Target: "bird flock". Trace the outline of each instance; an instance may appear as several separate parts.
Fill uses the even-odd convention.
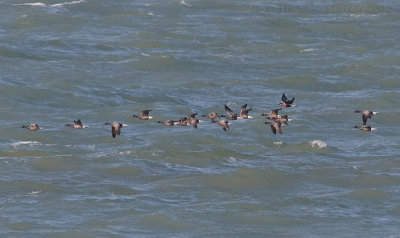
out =
[[[226,105],[224,105],[225,115],[221,115],[215,112],[211,112],[207,114],[203,114],[202,117],[209,118],[211,123],[215,123],[225,131],[229,129],[231,124],[229,121],[240,119],[245,119],[254,118],[248,114],[253,108],[247,108],[247,104],[240,107],[240,112],[236,113]],[[277,133],[282,134],[281,125],[287,125],[292,119],[288,118],[288,115],[280,115],[279,111],[283,109],[281,108],[271,110],[267,113],[262,113],[261,116],[264,116],[268,121],[264,122],[264,124],[269,124],[273,135]],[[197,113],[193,113],[175,120],[159,121],[156,122],[168,126],[173,126],[177,125],[184,126],[192,126],[196,129],[198,123],[203,121],[197,118],[196,119]],[[375,115],[377,112],[366,110],[355,110],[354,113],[361,113],[363,124],[359,126],[357,125],[353,127],[365,131],[371,131],[376,129],[366,124],[368,119],[371,119],[372,115]],[[113,121],[115,122],[107,122],[103,124],[106,125],[111,126],[111,133],[113,138],[121,134],[121,129],[129,125]],[[284,93],[280,96],[282,101],[277,104],[283,107],[295,107],[294,100],[296,98],[288,99]],[[132,115],[132,117],[142,120],[149,120],[154,118],[148,114],[153,110],[144,110],[138,115]],[[65,124],[65,126],[77,129],[87,128],[87,126],[83,125],[80,119],[79,119],[70,124]],[[35,123],[28,124],[21,127],[32,131],[36,131],[40,129],[39,125]]]

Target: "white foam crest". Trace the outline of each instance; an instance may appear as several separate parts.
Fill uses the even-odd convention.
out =
[[[36,3],[26,3],[18,4],[14,4],[12,5],[27,6],[31,6],[42,7],[46,7],[46,4],[44,3],[38,2],[34,2]]]
[[[36,141],[20,141],[18,142],[10,144],[14,147],[14,148],[22,145],[28,145],[32,147],[35,146],[41,145],[41,143]]]
[[[126,150],[128,151],[124,151],[117,153],[120,155],[129,155],[134,153],[134,151],[132,150]]]
[[[181,0],[180,3],[180,4],[184,6],[191,7],[192,5],[187,3],[183,0]]]
[[[45,3],[40,2],[24,3],[18,4],[14,4],[12,5],[26,6],[43,7],[62,7],[66,5],[70,5],[79,4],[87,1],[85,0],[77,0],[75,1],[67,2],[55,4],[46,5]]]
[[[91,158],[97,158],[108,157],[110,154],[111,153],[99,152],[98,153],[94,153],[89,155],[88,157]]]
[[[86,2],[86,0],[79,0],[75,1],[67,2],[56,4],[52,4],[48,6],[52,7],[62,7],[66,5],[71,5],[78,4]]]
[[[300,50],[300,53],[304,53],[311,52],[316,50],[318,49],[312,48],[308,48]]]
[[[349,16],[352,18],[369,17],[375,17],[380,15],[378,14],[351,14]]]
[[[327,147],[327,143],[323,141],[319,140],[313,140],[309,141],[309,142],[313,148],[317,146],[319,147],[317,148],[323,148]]]
[[[283,142],[281,141],[277,141],[272,143],[275,145],[279,145],[277,146],[283,145]]]
[[[236,158],[235,158],[231,156],[232,157],[227,158],[227,163],[235,167],[237,167],[237,162]]]

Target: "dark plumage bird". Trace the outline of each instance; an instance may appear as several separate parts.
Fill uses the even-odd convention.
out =
[[[202,121],[196,118],[197,113],[193,113],[191,114],[187,115],[189,116],[179,118],[178,120],[174,122],[176,126],[177,125],[186,126],[191,125],[195,128],[197,128],[197,124]]]
[[[368,125],[364,125],[360,126],[354,126],[354,127],[359,129],[363,131],[372,131],[376,129],[374,127],[373,129],[370,125],[366,126]]]
[[[267,117],[265,118],[273,120],[280,117],[280,115],[278,113],[279,110],[283,110],[281,109],[274,109],[272,110],[268,113],[264,113],[260,115]]]
[[[228,131],[226,130],[231,128],[229,128],[229,124],[227,120],[220,120],[216,123],[225,131]]]
[[[206,117],[210,119],[211,121],[211,123],[215,123],[218,121],[214,121],[218,118],[220,118],[219,114],[214,112],[211,112],[206,115],[203,115],[201,116]]]
[[[270,124],[272,132],[273,132],[275,135],[278,130],[279,134],[282,134],[281,126],[281,122],[277,121],[274,121],[270,122],[265,122],[265,124]]]
[[[240,108],[240,112],[239,117],[243,119],[245,119],[252,118],[252,117],[248,115],[249,111],[253,110],[251,109],[253,108],[247,109],[247,104],[246,104],[244,105]]]
[[[178,118],[175,122],[174,120],[175,124],[175,125],[186,126],[188,125],[188,119],[185,117],[180,117],[182,118]]]
[[[76,122],[75,119],[73,124],[66,124],[64,125],[75,129],[80,129],[85,128],[87,127],[83,125],[79,118],[78,119]]]
[[[169,121],[158,121],[158,123],[163,124],[167,126],[174,126],[175,125],[175,121],[171,120],[167,120]]]
[[[195,118],[188,118],[187,121],[188,121],[188,125],[192,125],[193,127],[197,129],[198,128],[197,125],[200,121],[199,119]]]
[[[111,122],[106,122],[105,125],[109,125],[113,128],[111,128],[112,134],[113,139],[114,137],[115,139],[116,135],[120,135],[121,129],[122,128],[127,126],[126,124],[118,123],[119,122],[115,122],[109,123]]]
[[[288,122],[292,120],[293,119],[289,119],[288,116],[289,115],[279,115],[279,117],[274,119],[274,121],[276,121],[282,123],[286,125],[288,125]]]
[[[289,100],[283,92],[281,99],[282,99],[282,102],[278,103],[278,105],[280,105],[284,107],[294,107],[297,106],[293,104],[293,103],[295,99],[293,96],[293,98]]]
[[[226,115],[224,115],[225,118],[229,120],[237,120],[238,116],[238,115],[233,112],[227,105],[224,105],[225,111],[226,111]]]
[[[141,112],[139,116],[137,115],[133,115],[133,117],[143,120],[148,120],[154,118],[150,116],[149,117],[149,112],[153,110],[144,110],[142,111]]]
[[[186,118],[187,123],[188,125],[192,125],[193,127],[197,129],[197,125],[200,121],[200,120],[196,118],[197,113],[191,113],[193,114],[189,114]]]
[[[31,124],[27,126],[25,125],[24,125],[20,128],[25,128],[29,130],[35,131],[41,129],[38,125],[39,124],[32,123]]]
[[[367,110],[355,110],[354,113],[361,113],[362,115],[363,125],[366,125],[367,120],[371,118],[373,114],[374,115],[378,113],[376,112],[375,112]]]

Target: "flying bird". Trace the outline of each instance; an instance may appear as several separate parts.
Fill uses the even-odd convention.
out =
[[[253,118],[250,116],[248,116],[249,111],[253,110],[251,109],[253,108],[247,109],[247,104],[243,105],[240,109],[240,112],[239,117],[243,119]]]
[[[227,105],[224,105],[225,111],[226,111],[226,115],[224,115],[225,118],[231,120],[237,120],[238,116],[238,115],[233,112]]]
[[[281,126],[281,122],[277,121],[273,121],[271,122],[265,122],[265,124],[270,124],[272,132],[274,133],[272,134],[276,134],[276,132],[279,132],[279,134],[282,134]]]
[[[376,129],[374,127],[373,129],[370,125],[366,126],[368,125],[364,125],[360,126],[354,126],[354,127],[359,129],[363,131],[372,131]]]
[[[282,102],[278,103],[278,105],[280,105],[284,107],[294,107],[297,106],[293,104],[293,103],[295,99],[293,96],[293,98],[289,100],[283,92],[281,99],[282,99]]]
[[[264,116],[268,119],[269,119],[273,120],[278,118],[281,116],[278,113],[279,110],[283,110],[281,109],[273,109],[272,111],[271,109],[269,113],[263,113],[260,115]]]
[[[362,115],[363,125],[366,125],[367,120],[370,119],[371,119],[372,115],[374,115],[378,113],[376,112],[375,112],[367,110],[355,110],[354,113],[361,113]]]
[[[75,121],[75,119],[73,123],[74,124],[66,124],[64,125],[75,129],[80,129],[85,128],[87,127],[83,125],[79,118],[77,118],[79,119]]]
[[[210,119],[211,123],[215,123],[218,121],[214,121],[218,118],[220,118],[219,114],[214,112],[211,112],[205,115],[201,115],[204,117],[206,117]]]
[[[148,120],[154,118],[151,116],[149,116],[149,112],[153,110],[145,110],[141,111],[141,112],[139,116],[137,115],[133,115],[134,118],[137,118],[143,120]]]
[[[105,125],[109,125],[113,128],[111,128],[112,133],[112,137],[114,138],[117,136],[115,135],[120,135],[121,131],[121,128],[128,126],[128,125],[116,122],[111,122],[113,123],[107,122],[106,121]]]
[[[158,121],[158,123],[168,126],[174,126],[175,125],[175,121],[171,120],[167,120],[169,121]]]
[[[38,125],[39,124],[32,123],[28,126],[24,125],[20,128],[25,128],[29,130],[34,131],[41,129]]]
[[[229,128],[229,124],[227,120],[220,120],[216,123],[225,131],[228,131],[226,130],[231,128]]]

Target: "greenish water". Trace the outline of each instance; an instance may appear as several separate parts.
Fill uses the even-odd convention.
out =
[[[125,1],[82,0],[78,1],[44,1],[0,0],[0,237],[368,237],[395,237],[399,236],[400,208],[400,130],[398,126],[400,115],[400,32],[398,28],[400,4],[396,1],[365,2],[361,1],[194,1]],[[232,121],[228,132],[204,119],[197,128],[176,126],[166,127],[155,122],[176,119],[197,111],[199,115],[214,111],[224,115],[224,103],[236,111],[247,102],[252,119]],[[278,107],[282,93],[295,98],[296,107],[283,109],[280,114],[287,114],[294,120],[282,128],[283,134],[274,135],[260,114]],[[366,122],[377,130],[365,133],[353,127],[362,124],[361,115],[353,113],[357,108],[379,112]],[[112,138],[110,127],[103,124],[112,121],[128,124],[116,138]],[[151,109],[152,120],[144,121],[131,117],[145,109]],[[78,131],[63,125],[79,119],[89,127]],[[19,127],[33,122],[38,123],[42,130],[30,131]]]

